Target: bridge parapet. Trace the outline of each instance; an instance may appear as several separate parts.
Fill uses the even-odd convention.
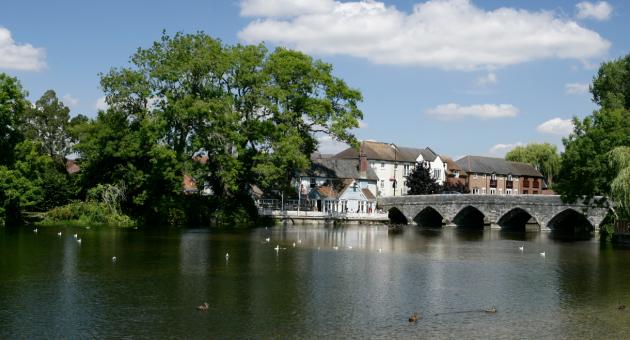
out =
[[[378,206],[385,210],[396,208],[405,216],[408,222],[414,222],[418,223],[417,218],[422,211],[429,207],[438,212],[446,224],[453,224],[457,217],[461,218],[462,211],[471,211],[476,210],[483,214],[484,223],[495,227],[501,227],[515,216],[522,216],[513,218],[522,219],[528,215],[539,225],[541,230],[550,230],[558,219],[568,217],[575,218],[579,215],[585,217],[594,229],[598,229],[607,212],[607,208],[592,208],[580,202],[569,204],[563,202],[559,195],[480,195],[464,194],[462,195],[413,195],[378,198]]]

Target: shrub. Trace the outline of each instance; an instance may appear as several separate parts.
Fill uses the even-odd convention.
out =
[[[52,209],[45,214],[43,221],[37,223],[40,225],[80,225],[125,227],[129,227],[134,225],[133,221],[129,216],[110,210],[105,203],[95,202],[91,201],[89,202],[73,202],[69,204]]]

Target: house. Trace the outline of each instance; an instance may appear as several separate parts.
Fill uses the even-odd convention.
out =
[[[444,162],[446,165],[446,184],[449,186],[465,186],[467,181],[468,175],[455,161],[448,157],[443,157]]]
[[[445,167],[443,162],[439,155],[429,148],[423,149],[406,147],[402,147],[392,143],[388,143],[372,141],[362,141],[359,151],[354,148],[348,148],[333,156],[336,159],[357,159],[361,153],[366,156],[369,168],[373,170],[378,178],[378,182],[376,194],[377,197],[395,196],[406,195],[408,190],[406,183],[406,177],[412,172],[415,167],[417,162],[429,164],[431,173],[438,183],[442,184],[445,180]]]
[[[531,165],[524,163],[507,161],[502,158],[498,158],[479,156],[465,156],[455,162],[468,174],[466,185],[472,194],[514,195],[523,194],[541,194],[543,187],[543,175]]]
[[[376,206],[376,190],[378,178],[373,170],[368,167],[366,157],[350,159],[322,158],[316,157],[312,159],[312,167],[306,171],[299,173],[296,177],[296,185],[300,200],[306,200],[310,209],[314,211],[329,212],[356,212],[369,213],[374,211]]]

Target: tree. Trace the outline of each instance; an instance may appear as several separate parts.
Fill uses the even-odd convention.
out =
[[[616,205],[613,211],[614,211],[618,218],[626,221],[630,221],[630,147],[626,146],[621,146],[614,149],[609,153],[611,166],[615,169],[617,174],[611,184],[611,191],[610,195],[613,199]]]
[[[409,187],[408,194],[411,195],[418,195],[435,194],[441,191],[441,187],[431,175],[430,170],[430,165],[427,163],[416,163],[416,166],[408,176],[407,179],[407,186]]]
[[[89,130],[101,137],[83,139],[79,147],[88,171],[84,175],[94,182],[109,183],[114,180],[129,181],[128,175],[102,170],[120,167],[145,179],[147,168],[142,168],[152,156],[169,155],[162,161],[180,163],[164,169],[169,178],[184,169],[193,169],[198,182],[208,184],[216,197],[231,211],[249,207],[249,213],[257,213],[248,194],[251,185],[257,185],[264,190],[288,188],[293,173],[310,165],[309,155],[317,148],[316,133],[328,134],[339,140],[357,144],[349,129],[357,127],[362,114],[356,104],[362,99],[360,92],[347,86],[344,81],[332,75],[332,66],[295,51],[279,48],[270,53],[264,46],[227,45],[203,33],[189,34],[178,33],[172,37],[165,34],[148,49],[139,49],[131,58],[133,67],[116,69],[101,75],[101,84],[111,110],[99,114],[96,124],[111,131],[117,138],[130,139],[127,143],[120,142],[94,129]],[[192,163],[191,156],[201,150],[209,156],[203,167]],[[97,154],[115,143],[117,152]],[[155,183],[149,180],[140,186],[160,183],[156,174]],[[128,200],[137,201],[139,197],[130,192]],[[126,185],[133,193],[134,183]],[[176,187],[169,187],[166,191],[175,192]],[[106,125],[117,125],[115,131]]]
[[[595,196],[602,195],[607,196],[611,191],[611,185],[617,173],[609,161],[609,154],[616,146],[630,146],[630,54],[626,57],[602,64],[594,78],[591,88],[594,103],[600,104],[600,108],[582,120],[574,118],[574,129],[570,136],[564,139],[565,151],[562,155],[560,174],[562,175],[555,188],[562,194],[564,199],[571,202],[579,198],[590,200]]]
[[[532,143],[525,146],[518,146],[506,154],[505,159],[511,161],[527,163],[533,166],[541,172],[550,186],[553,185],[553,180],[559,173],[561,159],[557,151],[556,146],[548,143],[539,144],[535,143]]]
[[[18,80],[0,72],[0,165],[9,165],[13,163],[14,153],[14,147],[22,140],[21,127],[28,104],[25,91],[22,88]]]
[[[61,161],[65,160],[65,156],[69,154],[72,143],[68,128],[70,123],[70,109],[63,104],[57,97],[53,90],[48,90],[36,102],[34,106],[27,111],[24,128],[24,133],[27,138],[40,141],[45,153],[54,158]]]

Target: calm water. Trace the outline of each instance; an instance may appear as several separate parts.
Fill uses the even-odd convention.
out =
[[[430,231],[409,227],[403,234],[389,234],[386,227],[360,226],[342,227],[304,227],[280,227],[235,233],[217,232],[201,229],[149,231],[137,230],[76,230],[83,243],[77,244],[70,229],[57,236],[58,230],[41,228],[36,235],[30,230],[0,229],[0,338],[293,338],[483,338],[630,338],[630,250],[601,248],[597,241],[561,242],[550,239],[548,234],[503,234],[497,231],[465,232],[456,230]],[[415,310],[424,316],[417,324],[409,324],[407,318]],[[208,312],[198,312],[194,307],[206,301],[210,304]],[[496,305],[498,314],[488,314],[478,311]],[[616,310],[619,302],[629,304],[628,311]],[[276,243],[285,249],[275,252]]]

